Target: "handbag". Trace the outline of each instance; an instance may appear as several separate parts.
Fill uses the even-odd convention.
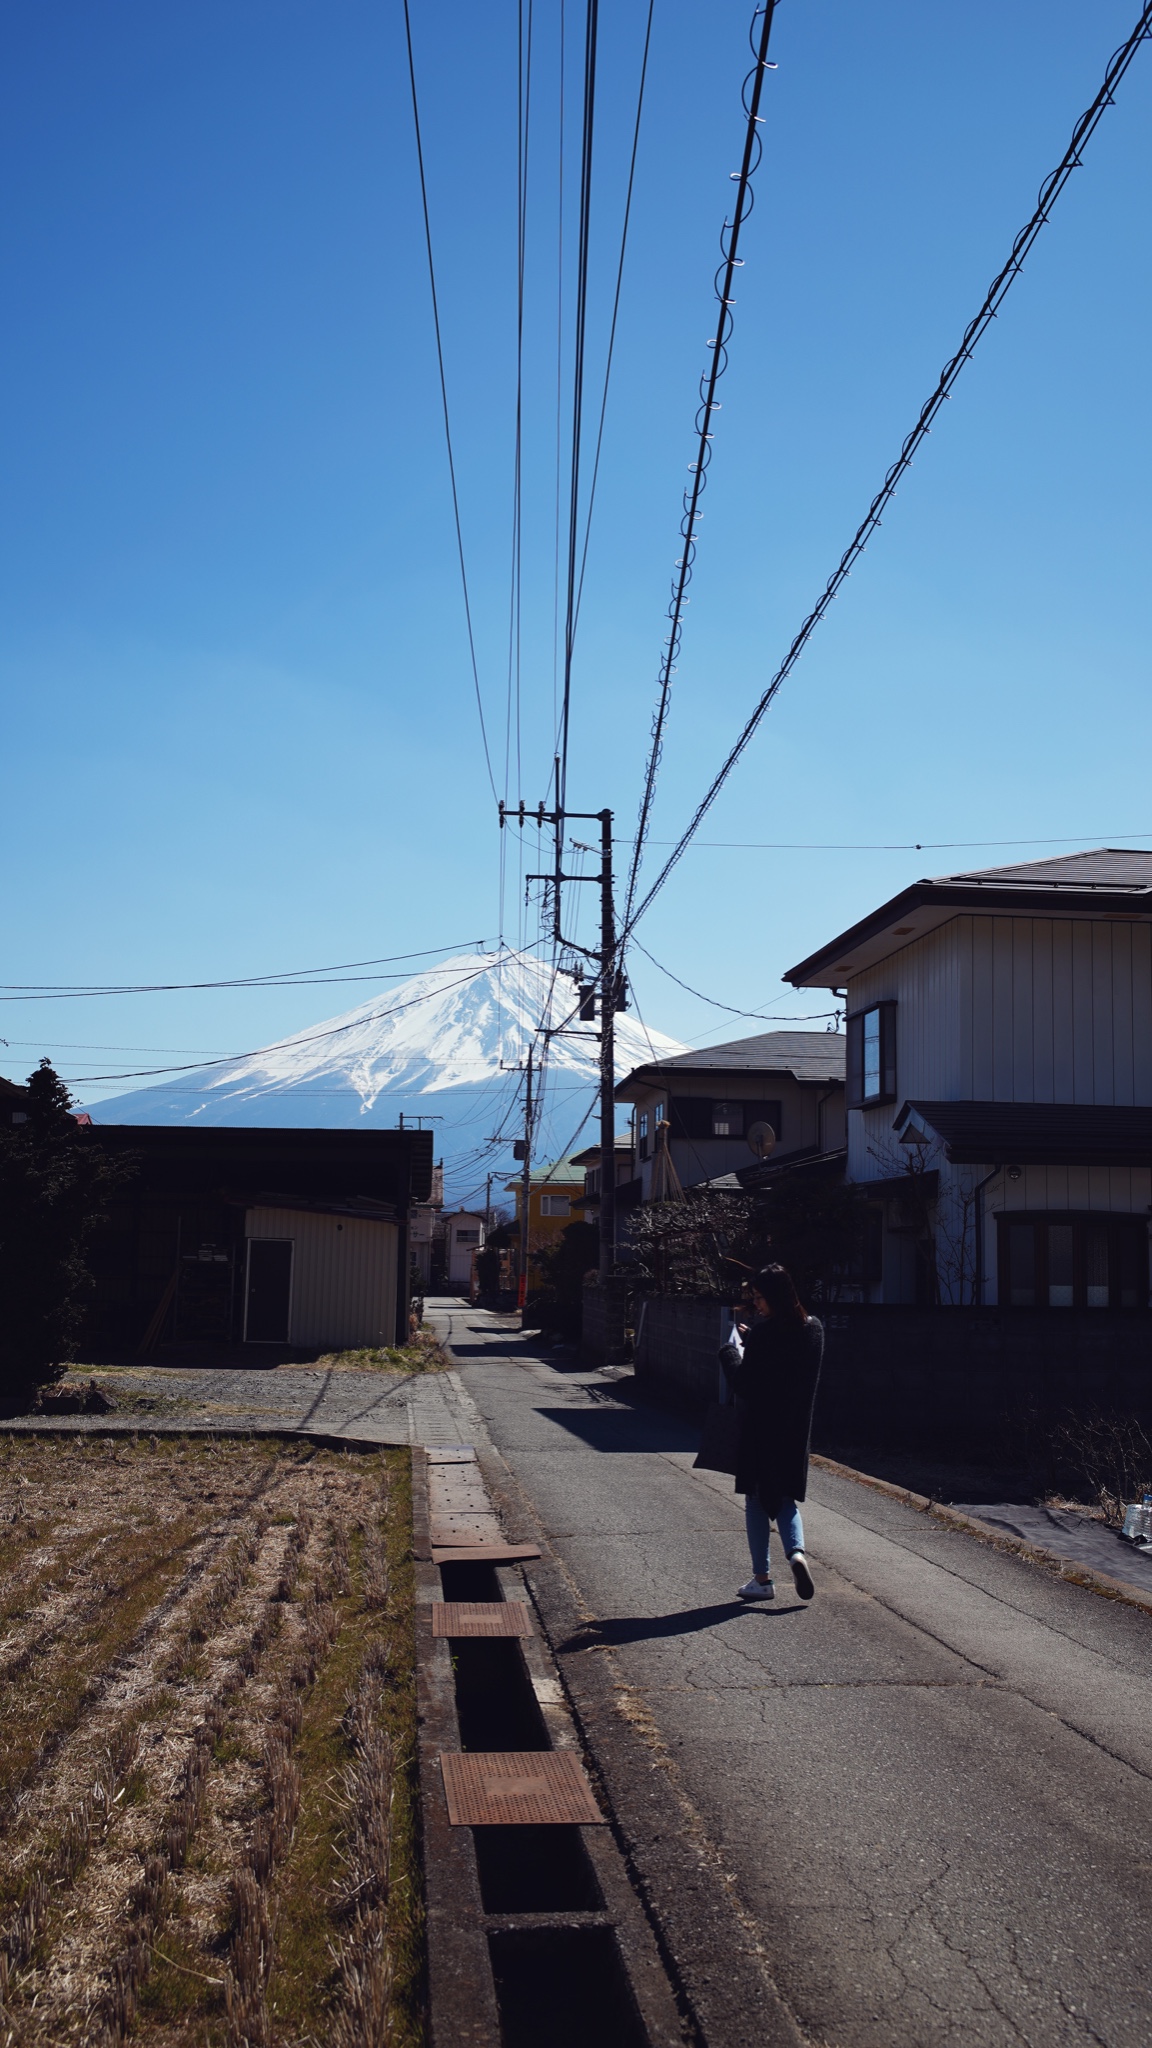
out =
[[[739,1436],[739,1417],[735,1405],[722,1406],[716,1401],[708,1406],[700,1448],[694,1462],[694,1468],[715,1471],[735,1476]]]

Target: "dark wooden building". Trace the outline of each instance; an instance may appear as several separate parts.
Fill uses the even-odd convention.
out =
[[[432,1180],[432,1135],[429,1131],[94,1125],[88,1141],[131,1161],[131,1172],[89,1251],[95,1286],[85,1347],[91,1355],[150,1349],[159,1343],[266,1344],[317,1349],[406,1342],[409,1302],[408,1216],[411,1204],[427,1200]]]

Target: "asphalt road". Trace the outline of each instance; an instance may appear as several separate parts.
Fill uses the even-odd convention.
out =
[[[726,1480],[691,1472],[695,1433],[673,1415],[623,1399],[619,1381],[539,1359],[502,1319],[445,1303],[429,1311],[452,1347],[466,1388],[562,1566],[583,1619],[580,1646],[612,1669],[611,1698],[660,1759],[724,1907],[685,1916],[666,1824],[646,1826],[640,1787],[628,1823],[635,1867],[680,1970],[708,2048],[775,2040],[848,2048],[984,2048],[1010,2043],[1148,2048],[1152,2040],[1152,1623],[1141,1613],[1055,1578],[850,1480],[815,1472],[804,1517],[818,1596],[804,1608],[774,1559],[779,1593],[773,1609],[742,1609],[732,1597],[748,1570],[740,1505]],[[735,1991],[724,1992],[726,1924],[754,1951],[779,2003],[747,2029]]]

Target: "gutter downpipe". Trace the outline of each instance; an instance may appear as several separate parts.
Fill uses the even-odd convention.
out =
[[[976,1198],[976,1228],[977,1232],[975,1274],[975,1291],[976,1299],[973,1305],[983,1306],[983,1289],[985,1277],[985,1258],[984,1254],[985,1232],[985,1213],[984,1192],[989,1183],[1005,1170],[1002,1163],[995,1166],[977,1185],[974,1191]]]

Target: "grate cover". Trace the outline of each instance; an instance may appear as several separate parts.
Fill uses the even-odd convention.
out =
[[[432,1633],[434,1637],[527,1637],[534,1633],[529,1608],[524,1601],[503,1601],[499,1602],[432,1602]]]
[[[541,1555],[539,1548],[531,1545],[514,1545],[497,1542],[440,1544],[432,1541],[432,1561],[436,1566],[457,1562],[475,1562],[493,1564],[513,1563],[538,1559]]]
[[[572,1750],[558,1751],[444,1754],[440,1757],[450,1822],[456,1826],[604,1824],[580,1760]]]

